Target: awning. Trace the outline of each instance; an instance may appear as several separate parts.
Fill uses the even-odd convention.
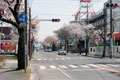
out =
[[[117,34],[113,34],[112,38],[115,40],[120,40],[120,33],[115,33]]]

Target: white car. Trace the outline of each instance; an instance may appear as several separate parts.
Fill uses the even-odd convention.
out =
[[[66,55],[66,51],[62,49],[58,50],[58,55]]]

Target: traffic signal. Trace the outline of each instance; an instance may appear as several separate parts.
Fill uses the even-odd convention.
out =
[[[60,22],[60,19],[52,19],[52,22]]]
[[[113,4],[114,3],[108,3],[108,2],[104,4],[104,8],[111,9],[109,8],[115,9],[113,8],[119,7],[117,3]]]

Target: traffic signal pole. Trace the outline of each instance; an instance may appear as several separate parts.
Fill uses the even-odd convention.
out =
[[[111,30],[113,30],[112,27],[112,19],[113,21],[112,16],[112,8],[110,8],[110,57],[112,60],[113,54],[113,43],[112,45],[113,41],[112,36],[113,31]],[[110,0],[111,5],[112,4],[112,0]]]

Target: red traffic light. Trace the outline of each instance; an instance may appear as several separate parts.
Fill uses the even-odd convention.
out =
[[[60,19],[57,19],[58,22],[60,22]]]
[[[114,3],[106,3],[105,2],[104,7],[108,9],[109,8],[114,8],[112,9],[119,7],[117,3],[113,4]]]
[[[60,22],[60,19],[52,19],[52,22]]]
[[[116,4],[114,4],[115,9],[117,7],[119,6]]]

